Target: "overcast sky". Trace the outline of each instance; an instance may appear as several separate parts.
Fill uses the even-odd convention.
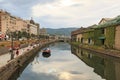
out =
[[[9,12],[13,15],[16,16],[20,17],[24,19],[31,19],[31,16],[35,21],[41,25],[41,27],[50,28],[57,28],[74,27],[78,27],[78,28],[82,26],[85,27],[90,26],[94,24],[98,24],[101,18],[110,18],[115,17],[119,15],[120,15],[120,0],[0,0],[0,8]]]

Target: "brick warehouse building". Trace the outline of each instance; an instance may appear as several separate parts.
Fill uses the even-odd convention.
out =
[[[90,40],[88,39],[92,36],[93,37],[92,40],[94,43],[94,45],[104,47],[110,49],[116,49],[120,50],[120,16],[118,16],[114,18],[106,18],[108,19],[104,18],[100,21],[98,25],[95,25],[95,26],[92,31],[91,34],[89,30],[84,32],[87,32],[82,34],[83,40],[84,43],[85,41],[84,42],[85,38],[84,40],[85,37],[88,42]],[[74,42],[78,42],[79,40],[77,38],[77,34],[78,36],[82,33],[79,32],[81,32],[80,28],[79,30],[73,31],[71,34],[72,39],[74,39]],[[74,33],[78,33],[76,34],[74,36]],[[86,29],[90,29],[88,28],[90,27],[86,28]]]

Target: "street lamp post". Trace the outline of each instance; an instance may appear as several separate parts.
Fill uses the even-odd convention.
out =
[[[16,37],[17,35],[16,40],[19,40],[18,33],[18,31],[16,31]]]
[[[13,48],[13,32],[11,32],[11,51],[12,49],[11,54],[11,61],[14,57]]]
[[[13,30],[14,28],[11,29],[7,27],[7,29],[6,34],[9,35],[10,40],[11,38],[11,43],[9,51],[10,51],[10,60],[14,59],[13,46],[14,48],[13,36]]]
[[[14,46],[13,43],[13,32],[11,32],[11,51],[10,49],[11,55],[11,60],[14,59],[13,47]]]
[[[30,25],[28,23],[27,30],[27,34],[28,46],[30,43],[29,41],[30,37]]]

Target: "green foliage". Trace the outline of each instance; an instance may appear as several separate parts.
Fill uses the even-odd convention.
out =
[[[105,47],[109,48],[113,48],[114,42],[115,44],[114,38],[115,40],[115,26],[120,25],[120,16],[117,16],[117,17],[109,21],[107,21],[107,22],[96,26],[95,33],[95,38],[94,36],[95,41],[95,45],[101,45],[101,41],[97,38],[101,37],[104,37],[105,36]],[[106,34],[104,35],[102,34],[101,33],[102,30],[100,30],[105,28],[106,30]]]
[[[99,37],[104,37],[104,33],[103,35],[102,30],[103,29],[105,28],[97,28],[96,30],[95,28],[94,35],[94,44],[100,46],[102,45],[101,40],[100,41]]]
[[[113,25],[113,27],[99,28],[95,29],[95,34],[94,32],[95,36],[94,37],[95,45],[101,46],[102,44],[101,40],[99,38],[101,37],[105,37],[105,44],[104,44],[106,48],[113,48],[115,37],[115,27]],[[105,33],[103,35],[102,30],[103,28],[105,31]]]
[[[17,40],[18,40],[23,37],[26,38],[30,38],[30,34],[25,31],[17,31],[9,33],[9,35],[10,37],[12,33],[12,37],[16,39]],[[34,36],[33,34],[32,37]]]
[[[31,37],[36,37],[36,35],[35,34],[31,34]]]
[[[15,38],[17,37],[17,33],[16,32],[12,32],[12,37]]]
[[[26,37],[27,39],[28,33],[25,31],[24,31],[21,33],[22,37]]]
[[[75,46],[79,46],[80,44],[80,42],[72,42],[71,44]]]
[[[21,33],[22,35],[21,31],[18,31],[18,39],[22,37],[22,36]]]
[[[84,42],[84,41],[88,41],[91,40],[94,41],[94,31],[92,30],[86,31],[85,33],[83,33],[83,40],[85,40],[83,41]],[[89,43],[89,42],[88,42]],[[84,44],[85,44],[85,43]],[[86,43],[87,44],[87,43]]]
[[[83,38],[86,39],[90,38],[93,39],[94,37],[94,31],[90,31],[83,33]]]
[[[106,37],[105,44],[107,48],[113,48],[113,46],[115,42],[115,27],[107,27],[106,30],[106,36],[105,34]]]
[[[107,48],[112,48],[110,49],[114,48],[115,40],[115,30],[116,26],[120,25],[120,16],[117,16],[117,17],[102,24],[95,26],[94,30],[90,28],[88,28],[88,29],[84,31],[83,35],[84,41],[87,41],[88,39],[92,39],[93,42],[94,40],[94,45],[97,46],[99,46]]]

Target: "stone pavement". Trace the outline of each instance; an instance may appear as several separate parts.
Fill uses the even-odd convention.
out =
[[[8,64],[6,63],[10,60],[11,54],[9,53],[5,53],[7,54],[0,55],[0,67],[4,66],[6,64]],[[26,52],[27,52],[29,48],[29,50],[33,49],[33,46],[29,46],[21,49],[19,49],[19,55],[18,56],[21,55]],[[15,55],[14,58],[18,57],[17,56],[15,53],[16,51],[15,49],[14,52]]]

